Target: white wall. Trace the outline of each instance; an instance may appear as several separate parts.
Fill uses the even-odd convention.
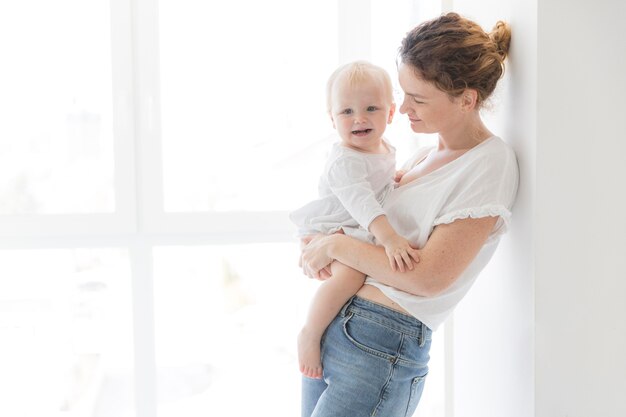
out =
[[[512,26],[512,43],[506,67],[505,77],[501,80],[492,100],[492,108],[484,113],[485,121],[491,130],[502,137],[515,148],[520,166],[521,180],[512,223],[509,233],[505,235],[494,257],[466,298],[458,307],[454,315],[454,368],[453,417],[529,417],[533,415],[534,393],[533,389],[534,373],[533,363],[534,325],[533,302],[533,212],[535,159],[536,91],[536,2],[520,0],[455,0],[451,9],[478,22],[486,30],[491,30],[497,20],[506,20]]]
[[[626,415],[626,221],[626,134],[622,126],[626,115],[626,35],[621,28],[626,18],[626,2],[606,0],[592,2],[564,0],[453,0],[452,9],[477,20],[487,29],[499,18],[512,23],[513,42],[506,76],[488,123],[517,150],[522,176],[512,229],[502,243],[493,262],[454,315],[454,416],[622,417]]]
[[[537,172],[535,234],[536,244],[535,291],[536,305],[536,417],[626,417],[626,134],[624,127],[626,116],[626,34],[622,26],[626,20],[626,2],[615,0],[588,1],[553,0],[538,2],[538,69]]]

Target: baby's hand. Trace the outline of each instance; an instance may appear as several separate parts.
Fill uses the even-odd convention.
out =
[[[413,248],[406,239],[398,235],[397,235],[383,243],[384,248],[389,260],[392,270],[395,271],[399,270],[404,273],[406,269],[413,270],[414,266],[413,262],[418,263],[419,261],[418,250]]]
[[[405,170],[398,170],[395,175],[394,180],[395,183],[399,183],[404,175],[405,175],[407,171]]]

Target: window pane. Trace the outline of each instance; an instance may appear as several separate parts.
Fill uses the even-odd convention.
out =
[[[302,3],[289,0],[210,2],[162,0],[160,4],[161,112],[162,122],[165,211],[281,210],[296,207],[311,198],[311,190],[315,190],[332,127],[326,113],[324,89],[327,77],[337,64],[337,2],[331,1]],[[310,172],[308,176],[295,173]]]
[[[300,380],[295,350],[296,336],[317,283],[304,277],[297,266],[298,247],[294,244],[254,244],[201,247],[162,247],[155,250],[155,322],[158,375],[159,417],[250,416],[259,415],[259,410],[272,410],[272,416],[299,416]]]
[[[2,277],[0,284],[0,394],[0,416],[40,417],[44,416],[129,417],[134,415],[133,383],[133,358],[130,269],[126,251],[104,249],[58,250],[0,250]]]
[[[156,249],[154,274],[156,350],[158,373],[158,417],[202,417],[212,415],[231,417],[259,415],[259,410],[272,410],[272,416],[300,415],[300,376],[297,363],[296,336],[303,323],[310,301],[319,283],[304,277],[297,266],[298,246],[294,244],[251,244],[196,247],[161,247]],[[435,335],[431,353],[430,374],[422,401],[415,416],[444,417],[443,354],[442,332]]]
[[[110,17],[109,2],[102,0],[22,0],[0,2],[0,38],[4,40],[2,44],[3,63],[0,67],[0,112],[2,119],[0,126],[0,214],[27,214],[110,212],[114,210],[111,61]]]

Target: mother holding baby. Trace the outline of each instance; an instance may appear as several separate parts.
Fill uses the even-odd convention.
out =
[[[515,155],[510,146],[486,127],[481,118],[480,109],[492,93],[503,74],[511,36],[509,26],[499,21],[489,34],[475,23],[454,13],[449,13],[419,25],[407,34],[400,47],[398,63],[399,83],[405,95],[398,111],[408,116],[412,130],[417,133],[438,133],[438,141],[436,147],[420,149],[404,166],[404,173],[397,186],[385,199],[383,208],[391,226],[417,249],[419,262],[409,271],[392,270],[384,248],[343,234],[317,235],[303,247],[300,262],[305,274],[311,278],[329,279],[327,266],[335,261],[367,275],[365,283],[341,310],[323,335],[321,352],[323,379],[303,377],[302,417],[411,416],[418,404],[428,370],[429,351],[432,333],[441,325],[468,291],[493,254],[508,224],[518,185],[518,168]]]

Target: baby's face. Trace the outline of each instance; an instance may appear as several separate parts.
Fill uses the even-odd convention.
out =
[[[344,81],[338,80],[333,88],[332,99],[331,117],[334,125],[345,146],[361,151],[378,153],[382,144],[382,138],[387,124],[391,122],[395,106],[389,99],[384,90],[378,82],[362,80],[354,86]]]

